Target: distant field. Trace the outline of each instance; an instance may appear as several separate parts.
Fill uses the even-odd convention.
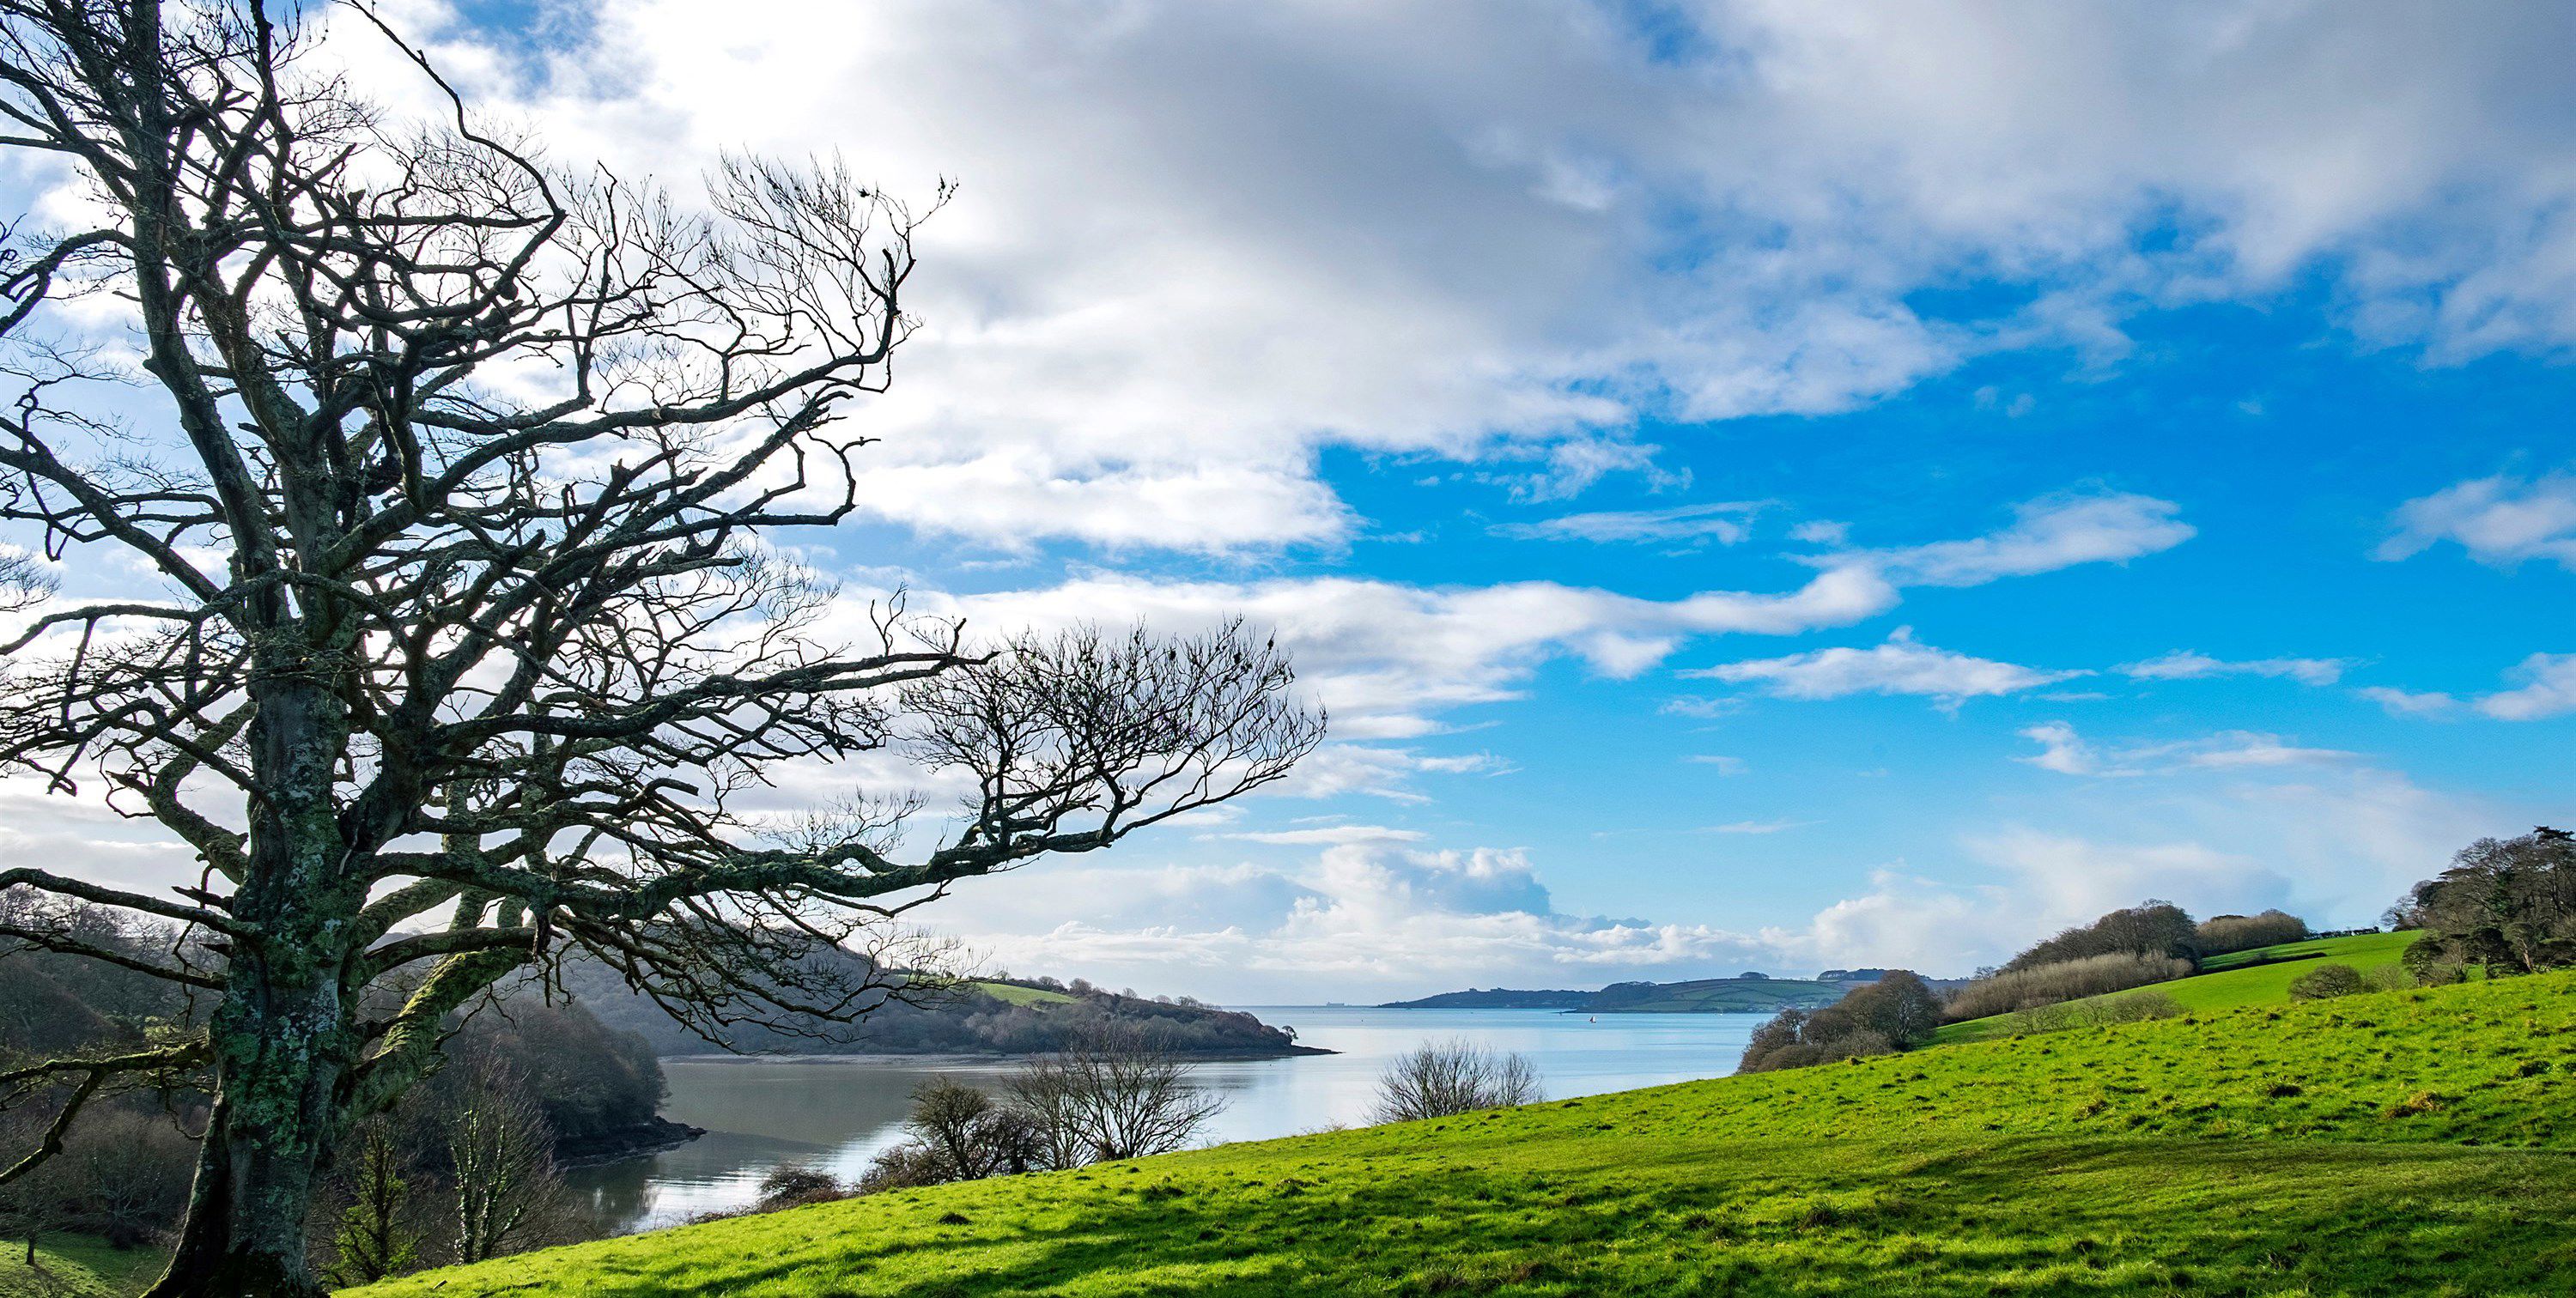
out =
[[[2289,1003],[2288,984],[2320,963],[2345,963],[2362,972],[2398,963],[2402,951],[2419,935],[2411,931],[2315,940],[2260,948],[2209,959],[2203,967],[2216,970],[2172,982],[2067,1003],[2079,1006],[2147,993],[2170,995],[2187,1010],[2200,1012]],[[1937,1032],[1935,1044],[1955,1044],[2010,1036],[2017,1030],[2008,1014],[1946,1025]]]
[[[1067,994],[1044,989],[997,982],[976,982],[971,985],[985,994],[1013,1005],[1029,1005],[1063,1003],[1070,1003],[1075,999]]]
[[[2576,975],[2547,976],[2089,1029],[1554,1103],[1440,1121],[1250,1144],[1091,1169],[893,1194],[513,1258],[364,1289],[367,1298],[721,1294],[731,1298],[1016,1295],[1889,1293],[1910,1295],[2563,1294],[2576,1259],[2576,1118]]]
[[[149,1285],[166,1267],[168,1254],[154,1249],[116,1250],[93,1238],[57,1233],[40,1237],[37,1266],[28,1267],[23,1236],[0,1245],[0,1298],[127,1298]]]

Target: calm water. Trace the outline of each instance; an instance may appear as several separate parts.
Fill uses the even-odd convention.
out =
[[[1458,1038],[1530,1056],[1554,1099],[1726,1075],[1732,1071],[1751,1032],[1767,1016],[1700,1014],[1571,1015],[1542,1010],[1387,1010],[1335,1007],[1249,1007],[1267,1022],[1296,1027],[1300,1042],[1341,1052],[1333,1055],[1204,1064],[1199,1081],[1224,1093],[1229,1104],[1208,1132],[1208,1143],[1262,1139],[1364,1122],[1387,1061],[1428,1040]],[[763,1174],[783,1163],[812,1164],[853,1179],[878,1151],[901,1140],[909,1093],[921,1080],[943,1073],[994,1086],[1013,1065],[1002,1060],[664,1060],[670,1091],[664,1115],[708,1130],[707,1136],[658,1156],[572,1171],[570,1178],[609,1230],[645,1229],[751,1203]]]

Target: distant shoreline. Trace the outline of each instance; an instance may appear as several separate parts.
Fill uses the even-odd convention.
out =
[[[1043,1056],[1046,1052],[948,1052],[741,1053],[711,1052],[659,1056],[663,1064],[736,1064],[763,1063],[901,1065],[979,1064],[1020,1060]],[[1182,1062],[1239,1062],[1340,1054],[1322,1047],[1292,1045],[1280,1049],[1194,1052],[1179,1055]]]

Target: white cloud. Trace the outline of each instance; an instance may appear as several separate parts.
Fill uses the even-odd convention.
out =
[[[2437,717],[2451,714],[2460,706],[2457,698],[2446,692],[2413,692],[2391,687],[2372,686],[2355,689],[2355,695],[2378,704],[2392,716]]]
[[[572,48],[501,30],[481,45],[429,3],[404,7],[486,105],[529,117],[555,154],[685,181],[728,146],[792,156],[835,153],[899,193],[960,176],[963,196],[928,232],[910,303],[925,321],[893,395],[870,404],[870,511],[893,522],[1009,548],[1056,536],[1109,545],[1241,549],[1347,538],[1359,522],[1317,474],[1328,446],[1546,466],[1560,487],[1602,472],[1652,471],[1628,435],[1642,420],[1850,410],[1997,348],[2064,348],[2097,365],[2119,358],[2129,315],[2182,302],[2263,297],[2313,274],[2352,330],[2448,360],[2576,338],[2576,148],[2558,128],[2560,17],[2400,5],[2153,10],[1754,3],[1663,14],[1650,36],[1621,7],[1501,6],[1462,26],[1442,5],[1033,7],[995,3],[713,5],[652,0],[599,7]],[[425,110],[424,87],[371,41],[349,40],[366,84]],[[1990,295],[2024,304],[1930,316],[1912,304],[1971,275],[2021,291]]]
[[[2279,658],[2225,661],[2187,650],[2118,666],[2115,670],[2134,679],[2155,680],[2199,679],[2219,676],[2244,675],[2291,679],[2310,686],[2328,686],[2336,683],[2353,662],[2347,659]]]
[[[1685,671],[1681,675],[1758,685],[1774,697],[1799,700],[1823,700],[1863,694],[1928,696],[1951,704],[1972,697],[2010,694],[2089,674],[2074,670],[2044,670],[1952,652],[1916,643],[1907,628],[1900,628],[1883,644],[1866,650],[1840,647],[1766,659],[1750,660]]]
[[[2542,720],[2576,711],[2576,654],[2534,653],[2522,661],[2510,674],[2528,682],[2519,688],[2486,695],[2477,701],[2476,708],[2488,717],[2511,721]]]
[[[1683,760],[1689,763],[1712,767],[1720,776],[1731,776],[1743,774],[1750,768],[1743,758],[1725,755],[1694,754],[1685,756]]]
[[[1760,938],[1703,926],[1560,913],[1525,852],[1513,849],[1432,850],[1374,841],[1333,845],[1302,865],[1129,868],[1065,860],[1021,871],[1010,889],[979,887],[967,943],[1005,965],[1237,1001],[1290,986],[1340,997],[1417,995],[1475,983],[1595,987],[1624,978],[1757,965],[1777,956]]]
[[[2015,523],[1991,537],[1806,560],[1819,568],[1802,585],[1780,592],[1706,591],[1671,600],[1642,599],[1600,589],[1531,580],[1487,586],[1429,587],[1345,577],[1234,581],[1176,581],[1129,573],[1091,572],[1048,588],[958,596],[916,590],[907,597],[915,613],[963,617],[984,632],[1141,620],[1171,631],[1207,626],[1235,613],[1278,637],[1293,654],[1306,685],[1332,710],[1336,735],[1349,740],[1411,740],[1432,734],[1443,711],[1516,699],[1542,663],[1572,657],[1608,678],[1630,678],[1660,663],[1695,638],[1732,634],[1782,635],[1850,625],[1895,608],[1902,600],[1902,576],[1918,570],[1913,555],[1959,545],[1987,555],[2013,555],[2010,563],[1946,559],[1937,564],[1942,584],[1987,580],[2134,553],[2177,539],[2156,523],[2113,545],[2093,507],[2104,499],[2060,497],[2017,507]],[[1883,672],[1915,667],[1917,688],[1886,690],[1951,697],[2022,689],[2082,674],[2035,672],[1917,646],[1902,636],[1878,649],[1801,656],[1818,662],[1782,670],[1809,681],[1855,654]],[[881,576],[877,586],[849,596],[854,625],[866,600],[891,595]],[[2086,544],[2050,547],[2033,538],[2072,532],[2096,538]],[[2134,498],[2109,498],[2119,513],[2135,514]],[[1734,680],[1715,668],[1698,674]]]
[[[2576,654],[2533,653],[2507,672],[2507,679],[2523,681],[2519,687],[2487,693],[2469,701],[2444,691],[2415,692],[2389,687],[2365,687],[2355,691],[2356,695],[2377,703],[2392,715],[2426,718],[2449,718],[2470,710],[2499,721],[2541,721],[2576,711]]]
[[[1333,846],[1362,843],[1420,841],[1424,836],[1421,832],[1373,825],[1338,825],[1274,831],[1244,831],[1200,836],[1204,838],[1292,846]]]
[[[1733,835],[1769,835],[1814,825],[1820,822],[1785,819],[1745,820],[1704,827],[1700,832]]]
[[[1729,546],[1750,536],[1748,518],[1762,507],[1761,502],[1717,502],[1646,511],[1608,511],[1567,515],[1537,522],[1496,524],[1489,529],[1493,534],[1516,539],[1592,541],[1601,543],[1680,542],[1712,541]]]
[[[1841,552],[1816,562],[1839,563],[1865,558],[1878,565],[1891,581],[1908,586],[1973,586],[2006,577],[2034,575],[2088,563],[2125,561],[2172,548],[2195,535],[2195,528],[2176,519],[2178,504],[2130,493],[2045,497],[2015,507],[2015,523],[1999,532],[1975,538],[1883,550]]]
[[[2241,730],[2224,731],[2197,739],[2122,746],[2106,751],[2085,740],[2071,724],[2060,721],[2024,728],[2017,733],[2041,746],[2041,753],[2015,759],[2060,774],[2096,777],[2123,777],[2196,770],[2232,770],[2348,760],[2356,755],[2345,751],[2295,746],[2277,735]]]
[[[2395,516],[2398,529],[2376,552],[2381,559],[2407,559],[2442,541],[2456,542],[2480,562],[2506,568],[2534,558],[2549,561],[2576,572],[2576,474],[2561,471],[2533,479],[2499,476],[2465,481],[2400,506]]]

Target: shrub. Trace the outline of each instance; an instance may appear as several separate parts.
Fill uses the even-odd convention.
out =
[[[1533,1103],[1544,1098],[1534,1066],[1526,1056],[1482,1048],[1461,1040],[1445,1043],[1427,1043],[1395,1061],[1381,1077],[1374,1119],[1381,1123],[1404,1122]]]
[[[2360,973],[2348,964],[2332,963],[2319,966],[2301,975],[2289,984],[2288,993],[2293,1000],[2322,1000],[2358,994],[2368,989]]]
[[[763,1177],[759,1187],[758,1210],[764,1212],[848,1198],[854,1191],[837,1178],[817,1168],[795,1165],[783,1165],[773,1169]]]
[[[1971,982],[1949,998],[1942,1015],[1947,1022],[2032,1010],[2063,1002],[2166,982],[2191,975],[2197,967],[2188,959],[2131,952],[2106,954],[2048,965],[2008,970]]]

